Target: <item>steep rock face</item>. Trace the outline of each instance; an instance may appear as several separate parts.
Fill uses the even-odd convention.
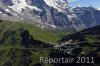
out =
[[[68,3],[67,0],[1,0],[0,6],[1,4],[3,5],[1,6],[0,7],[0,15],[1,19],[13,20],[20,21],[24,21],[29,22],[35,24],[40,27],[45,28],[52,30],[53,29],[67,30],[74,31],[72,30],[78,31],[92,26],[97,25],[100,23],[98,22],[100,17],[100,15],[96,13],[100,13],[100,11],[93,8],[90,9],[89,7],[85,8],[80,7],[78,8],[73,8],[75,9],[68,7]],[[6,12],[11,15],[5,14],[5,13]],[[91,15],[92,12],[90,11],[93,11],[93,14]],[[4,12],[1,11],[3,10],[6,11]],[[92,20],[87,20],[88,18]]]
[[[100,11],[95,8],[89,7],[76,7],[74,10],[74,12],[78,17],[85,25],[87,28],[90,27],[98,25],[100,25],[99,19],[100,17]]]
[[[62,11],[67,9],[68,8],[68,4],[67,0],[44,0],[44,1],[47,5],[56,9],[60,12],[62,12]]]
[[[18,14],[8,7],[8,5],[12,5],[12,4],[11,0],[0,0],[0,19],[5,20],[18,21],[20,20],[20,15],[18,18]]]

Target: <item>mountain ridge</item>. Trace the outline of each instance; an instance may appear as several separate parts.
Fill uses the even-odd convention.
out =
[[[89,7],[80,7],[72,8],[68,6],[68,4],[67,0],[53,0],[55,1],[51,0],[48,1],[44,0],[26,0],[28,1],[22,0],[24,1],[20,0],[20,1],[18,0],[14,1],[16,0],[11,0],[5,1],[7,0],[1,0],[0,3],[1,7],[0,5],[0,19],[15,21],[23,21],[34,24],[42,28],[45,28],[51,30],[59,29],[60,30],[65,30],[70,31],[68,30],[74,31],[72,30],[77,31],[79,31],[83,29],[91,27],[95,25],[99,25],[100,24],[99,22],[100,14],[100,10],[95,9],[97,8]],[[56,5],[51,5],[54,4]],[[63,8],[60,8],[61,7]],[[90,15],[87,15],[88,14]],[[91,20],[88,20],[89,19]]]

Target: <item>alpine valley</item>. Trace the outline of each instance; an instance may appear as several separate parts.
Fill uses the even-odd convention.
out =
[[[100,21],[100,9],[96,8],[92,6],[86,7],[82,7],[78,6],[74,8],[69,6],[68,0],[0,0],[0,66],[76,66],[100,66]],[[53,63],[49,64],[45,62],[44,63],[40,63],[40,57],[47,58],[55,59],[64,58],[74,58],[73,62],[71,64],[67,63]],[[80,58],[80,60],[78,63],[78,58]],[[47,59],[42,59],[45,60]]]

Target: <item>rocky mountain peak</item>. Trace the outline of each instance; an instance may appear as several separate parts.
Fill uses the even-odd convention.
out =
[[[60,12],[62,12],[62,10],[66,10],[64,9],[68,8],[68,4],[67,0],[44,0],[47,5],[56,9]]]

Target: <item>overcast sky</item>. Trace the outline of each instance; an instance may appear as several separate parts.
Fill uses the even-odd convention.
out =
[[[100,0],[68,0],[69,2],[69,6],[74,7],[78,5],[76,4],[79,4],[84,7],[84,6],[87,7],[91,5],[97,8],[100,8]]]

